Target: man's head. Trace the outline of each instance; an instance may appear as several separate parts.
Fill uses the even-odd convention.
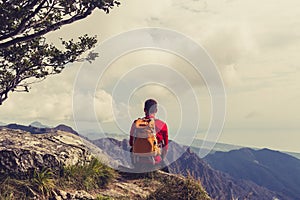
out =
[[[147,114],[145,115],[155,114],[157,111],[157,102],[153,99],[149,99],[145,101],[144,108],[144,112]]]

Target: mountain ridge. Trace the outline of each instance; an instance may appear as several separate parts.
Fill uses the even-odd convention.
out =
[[[213,168],[228,174],[236,178],[247,180],[249,180],[259,185],[267,188],[292,199],[300,199],[300,192],[298,187],[300,184],[300,160],[294,157],[284,153],[277,151],[271,150],[266,148],[258,150],[254,150],[250,148],[241,148],[243,149],[228,151],[230,152],[216,152],[205,157],[204,160]]]
[[[267,200],[272,199],[276,197],[281,197],[280,195],[263,187],[259,186],[252,182],[248,181],[234,179],[234,178],[221,172],[214,170],[187,147],[182,146],[170,140],[169,146],[169,150],[167,156],[167,160],[173,161],[175,162],[169,163],[169,169],[171,173],[180,174],[187,176],[190,174],[194,176],[195,179],[200,179],[203,186],[208,193],[212,198],[217,199],[246,198],[251,195],[251,199],[263,200]],[[125,166],[130,166],[130,158],[128,140],[125,139],[121,141],[111,138],[102,138],[92,142],[101,149],[114,159],[119,161]],[[175,161],[174,160],[178,157],[178,153],[181,155],[179,159]],[[290,200],[289,197],[285,199]]]
[[[170,163],[170,172],[186,175],[189,173],[193,173],[196,178],[200,178],[205,188],[213,198],[220,199],[237,197],[244,198],[251,194],[253,199],[268,199],[276,197],[282,197],[283,194],[272,191],[273,188],[267,189],[261,185],[246,179],[245,180],[241,180],[229,174],[227,175],[223,172],[219,172],[217,171],[201,159],[199,158],[197,154],[192,151],[191,148],[185,147],[170,140],[170,150],[168,154],[167,159],[175,162]],[[131,167],[130,155],[129,151],[128,140],[125,139],[121,141],[110,138],[103,138],[101,139],[90,141],[94,144],[109,156],[116,162],[125,166]],[[15,130],[21,130],[28,131],[34,134],[40,134],[49,132],[64,131],[69,132],[77,136],[87,139],[79,134],[70,127],[63,125],[59,125],[54,128],[39,128],[30,126],[26,126],[14,124],[10,124],[1,128],[12,128]],[[249,153],[251,159],[251,149],[244,147],[244,151]],[[182,155],[177,161],[176,158],[179,154]],[[289,200],[290,198],[281,198]],[[261,198],[257,198],[259,194]],[[234,169],[238,171],[241,169]],[[267,151],[265,148],[263,151]],[[222,195],[219,193],[225,193]]]
[[[178,175],[169,174],[158,171],[154,173],[144,174],[133,174],[115,171],[110,168],[99,163],[93,157],[101,157],[102,163],[106,158],[110,166],[115,161],[97,147],[98,152],[93,152],[92,144],[75,134],[58,130],[56,131],[43,134],[34,134],[18,129],[11,129],[0,127],[0,199],[8,199],[12,200],[27,199],[71,200],[114,199],[134,199],[138,200],[145,199],[157,199],[160,195],[164,195],[167,199],[173,195],[177,196],[181,200],[185,200],[188,196],[192,199],[205,200],[210,200],[209,196],[197,182],[190,180]],[[103,179],[108,181],[104,187],[99,188],[98,184],[102,184]],[[62,184],[58,181],[65,181]]]
[[[58,131],[62,131],[69,132],[76,135],[78,135],[80,134],[73,129],[73,128],[63,124],[60,124],[53,128],[49,127],[37,127],[29,125],[29,126],[17,124],[15,123],[11,123],[13,124],[3,125],[5,126],[0,126],[0,128],[5,128],[17,130],[21,130],[32,133],[33,134],[40,134],[52,132]]]

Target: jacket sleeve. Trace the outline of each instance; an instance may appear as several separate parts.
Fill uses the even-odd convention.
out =
[[[168,128],[166,124],[165,124],[163,128],[163,134],[164,146],[162,150],[162,156],[165,157],[167,153],[168,149]]]
[[[134,124],[135,126],[135,123],[133,122],[130,130],[130,134],[129,145],[132,146],[133,146],[134,135],[133,137],[134,134],[135,128]]]

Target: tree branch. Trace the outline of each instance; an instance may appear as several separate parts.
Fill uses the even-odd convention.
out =
[[[12,45],[20,42],[24,42],[35,38],[46,34],[47,33],[51,31],[53,31],[59,28],[64,25],[73,23],[74,22],[85,18],[91,14],[94,8],[94,7],[87,9],[87,11],[81,15],[76,15],[70,18],[59,22],[48,27],[47,28],[33,34],[15,38],[9,41],[0,44],[0,49],[2,48],[6,48]]]
[[[0,36],[0,40],[4,40],[10,37],[12,37],[16,35],[21,33],[21,32],[25,30],[25,26],[29,19],[35,16],[41,9],[43,5],[47,0],[43,0],[39,6],[30,14],[29,15],[29,16],[23,19],[17,29],[16,29],[12,32],[2,36]],[[39,1],[37,0],[36,0],[28,7],[32,6],[32,7]]]

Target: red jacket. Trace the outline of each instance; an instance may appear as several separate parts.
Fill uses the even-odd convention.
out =
[[[167,124],[164,122],[158,119],[155,119],[155,124],[156,136],[158,144],[163,144],[162,155],[163,158],[166,154],[168,149],[168,131]],[[135,126],[134,121],[131,127],[130,134],[129,146],[133,146],[134,136],[133,137]],[[161,161],[160,155],[158,159],[158,157],[156,158],[155,159],[157,163]],[[149,118],[149,116],[146,116],[146,118]]]

